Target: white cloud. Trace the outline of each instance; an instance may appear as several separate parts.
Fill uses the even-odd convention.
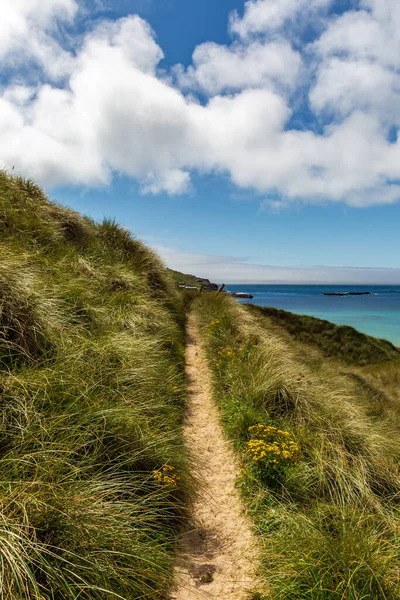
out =
[[[321,8],[325,8],[331,4],[331,0],[246,0],[243,17],[240,17],[237,11],[233,12],[230,19],[230,28],[232,32],[237,34],[244,39],[253,34],[274,32],[282,28],[288,21],[292,21],[299,17],[304,19],[307,13],[308,18]]]
[[[14,67],[20,65],[26,66],[27,61],[37,62],[49,76],[58,77],[66,75],[70,71],[72,58],[70,54],[60,46],[56,39],[57,24],[63,21],[71,22],[78,11],[78,6],[76,0],[2,0],[1,7],[0,52],[0,59],[4,65]]]
[[[28,104],[32,99],[36,92],[35,87],[31,87],[17,84],[9,86],[5,91],[3,95],[3,99],[17,106],[24,106]]]
[[[328,57],[333,55],[346,56],[361,60],[378,60],[385,63],[391,64],[397,57],[393,55],[390,40],[391,36],[386,28],[369,12],[361,10],[345,13],[330,23],[329,26],[321,36],[314,44],[315,49],[320,53],[321,57]]]
[[[399,119],[397,88],[399,84],[398,75],[394,72],[383,67],[379,63],[360,60],[344,60],[334,57],[327,60],[319,70],[316,83],[310,94],[310,100],[313,107],[316,111],[327,109],[345,116],[356,110],[375,111],[386,116],[393,123]]]
[[[337,267],[316,266],[304,268],[298,267],[281,267],[266,265],[253,264],[244,258],[227,256],[187,253],[162,244],[152,244],[154,248],[170,268],[183,272],[206,278],[218,283],[244,283],[277,284],[281,283],[302,284],[306,283],[313,284],[340,284],[359,285],[377,284],[400,285],[400,269],[375,268]]]
[[[390,143],[388,129],[399,124],[400,75],[394,65],[399,56],[400,29],[394,26],[400,18],[397,4],[388,0],[364,0],[362,9],[318,21],[325,29],[317,42],[295,51],[285,33],[286,22],[314,18],[330,3],[326,0],[255,0],[246,3],[243,17],[232,16],[231,28],[242,37],[226,46],[206,42],[195,50],[191,67],[176,69],[178,85],[174,85],[171,74],[158,71],[163,54],[148,23],[136,16],[98,23],[92,30],[76,40],[75,55],[63,48],[56,33],[60,23],[71,22],[79,6],[72,0],[39,1],[7,0],[5,13],[14,37],[0,32],[0,59],[7,64],[26,56],[43,67],[37,82],[23,80],[23,72],[15,68],[15,78],[0,94],[0,162],[49,185],[64,184],[100,185],[109,183],[115,171],[137,179],[144,193],[183,194],[190,190],[190,172],[225,174],[238,186],[281,197],[283,206],[294,200],[315,202],[342,201],[355,206],[397,202],[400,198],[400,142]],[[309,93],[310,106],[322,129],[316,134],[314,128],[290,129],[290,120],[304,91]],[[33,38],[21,50],[27,27]],[[202,105],[195,95],[199,90],[209,97]]]
[[[362,110],[368,113],[372,112],[384,123],[398,124],[400,115],[398,108],[399,104],[400,82],[399,70],[400,64],[400,4],[391,0],[362,0],[361,5],[363,10],[347,12],[330,22],[323,34],[312,46],[318,60],[316,85],[310,94],[312,105],[318,110],[329,108],[343,114],[358,110]]]
[[[178,169],[171,169],[171,170],[155,175],[148,176],[148,179],[143,182],[143,192],[146,193],[159,194],[160,192],[165,191],[171,195],[181,194],[187,192],[190,187],[190,177],[189,173]]]
[[[154,41],[150,27],[138,17],[132,17],[113,23],[104,23],[88,36],[75,60],[68,88],[61,89],[45,84],[40,87],[29,105],[20,106],[8,92],[4,95],[0,111],[0,156],[5,163],[15,165],[17,169],[49,184],[65,183],[100,184],[109,182],[111,170],[115,170],[142,179],[154,178],[153,191],[157,181],[164,181],[169,191],[182,191],[185,177],[177,177],[176,158],[173,148],[174,141],[180,148],[179,139],[185,136],[185,124],[182,118],[186,110],[185,100],[181,94],[155,77],[154,69],[163,54]]]
[[[278,87],[293,88],[296,84],[301,65],[301,58],[298,52],[294,51],[289,43],[285,41],[270,42],[270,43],[256,41],[250,44],[233,44],[229,47],[209,42],[198,46],[193,55],[193,64],[185,72],[181,67],[178,71],[179,84],[183,88],[198,89],[209,95],[214,95],[229,91],[238,91],[251,87],[264,87],[273,88]]]
[[[77,64],[80,71],[98,62],[100,66],[104,63],[107,69],[111,60],[115,60],[116,69],[125,64],[142,72],[154,75],[156,67],[164,55],[161,49],[154,40],[154,33],[149,24],[137,16],[118,19],[116,22],[108,21],[101,22],[86,38],[82,51],[78,56]]]
[[[397,0],[360,0],[361,7],[371,11],[373,17],[386,31],[386,33],[398,41],[399,39],[400,15],[400,6]]]

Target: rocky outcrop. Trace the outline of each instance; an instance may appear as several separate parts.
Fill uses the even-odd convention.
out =
[[[203,291],[217,291],[219,286],[217,284],[213,283],[208,279],[202,278],[196,278],[196,281],[201,284]]]
[[[241,298],[246,298],[251,299],[255,297],[252,294],[244,292],[229,292],[230,295],[234,297]]]

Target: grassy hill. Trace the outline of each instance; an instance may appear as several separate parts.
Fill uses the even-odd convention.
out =
[[[182,305],[171,279],[155,254],[111,220],[98,224],[49,201],[40,188],[28,180],[0,173],[0,491],[1,495],[0,562],[1,597],[5,600],[50,600],[123,598],[164,599],[170,586],[172,552],[190,485],[181,435],[181,424],[185,396],[183,363],[184,319]]]
[[[197,288],[198,290],[202,289],[205,291],[215,291],[220,287],[216,284],[209,281],[208,279],[200,278],[194,275],[181,273],[181,272],[170,269],[167,269],[175,284],[182,284],[193,287]]]
[[[272,323],[285,329],[296,341],[318,347],[328,356],[337,358],[349,364],[360,365],[366,365],[400,359],[400,350],[387,340],[375,338],[364,334],[349,326],[339,326],[327,321],[304,315],[300,315],[270,307],[260,307],[253,305],[248,305],[254,316],[264,317]]]
[[[262,553],[261,572],[267,583],[253,598],[260,600],[394,600],[399,598],[400,548],[400,474],[400,404],[397,390],[400,374],[400,365],[396,359],[379,365],[383,353],[388,353],[385,359],[397,357],[397,352],[388,344],[363,336],[361,342],[363,368],[351,366],[356,360],[360,337],[354,333],[310,320],[240,305],[227,295],[202,295],[194,303],[193,308],[197,316],[213,377],[214,396],[227,434],[238,451],[242,465],[242,476],[238,483],[255,524]],[[322,327],[327,328],[329,337],[325,340]],[[364,365],[368,356],[374,364]],[[330,351],[330,359],[323,355]]]
[[[173,280],[176,284],[181,283],[185,284],[186,285],[196,287],[200,290],[201,284],[197,279],[199,279],[196,276],[188,274],[184,274],[178,271],[172,270],[173,269],[168,269],[168,271],[171,276]]]

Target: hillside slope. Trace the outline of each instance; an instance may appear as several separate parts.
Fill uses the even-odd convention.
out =
[[[349,364],[360,365],[367,365],[400,359],[400,350],[388,341],[364,334],[349,326],[340,326],[328,321],[305,315],[300,315],[270,307],[260,307],[249,304],[249,309],[255,316],[264,317],[272,323],[285,329],[296,341],[317,347],[329,356],[340,359]]]
[[[332,358],[325,358],[318,346],[305,345],[291,338],[285,329],[254,309],[238,304],[226,295],[200,296],[193,305],[211,370],[214,395],[227,434],[241,457],[243,469],[238,483],[254,521],[262,550],[262,573],[267,581],[268,590],[261,589],[253,598],[279,600],[394,600],[399,599],[400,579],[400,475],[400,404],[392,392],[400,370],[398,361],[372,366],[354,367]]]
[[[155,254],[110,220],[99,224],[50,202],[33,182],[0,173],[0,397],[2,413],[0,424],[0,487],[1,491],[0,562],[1,597],[5,600],[56,600],[121,598],[164,599],[170,586],[172,550],[189,486],[181,433],[184,398],[183,314],[180,300],[165,269]]]

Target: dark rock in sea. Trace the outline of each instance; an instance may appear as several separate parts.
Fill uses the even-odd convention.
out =
[[[242,292],[230,292],[230,295],[234,297],[241,298],[248,298],[252,299],[254,296],[248,293]]]
[[[320,295],[327,296],[341,296],[339,297],[348,296],[352,296],[371,295],[375,295],[373,294],[375,293],[366,291],[364,292],[329,292],[323,293]]]

